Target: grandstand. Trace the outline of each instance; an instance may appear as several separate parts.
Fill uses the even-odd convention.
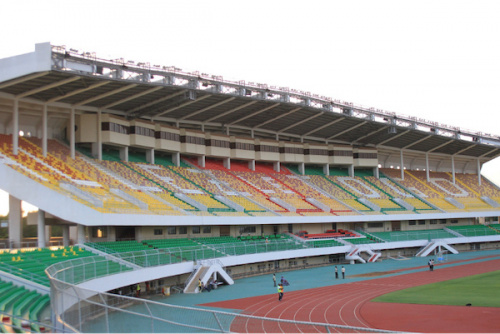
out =
[[[148,281],[148,289],[187,289],[200,278],[218,277],[230,285],[231,278],[332,263],[373,262],[395,250],[409,256],[425,256],[443,249],[455,253],[476,249],[496,249],[500,244],[500,189],[481,175],[481,165],[500,156],[500,139],[496,136],[466,131],[428,121],[285,88],[231,81],[201,73],[186,73],[171,67],[98,58],[95,54],[43,43],[36,45],[34,52],[0,60],[0,188],[10,194],[9,239],[0,241],[1,278],[39,291],[17,307],[8,301],[0,312],[23,316],[38,328],[49,294],[63,299],[75,286],[92,294],[120,290]],[[20,201],[26,201],[40,209],[27,220],[38,227],[37,245],[28,250],[22,237]],[[78,328],[73,304],[54,301],[53,310],[66,326]],[[50,236],[45,232],[49,224],[63,227],[62,247],[49,249]],[[87,302],[80,295],[71,297]]]

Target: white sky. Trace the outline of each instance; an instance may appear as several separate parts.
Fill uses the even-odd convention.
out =
[[[173,65],[184,70],[219,75],[230,80],[240,80],[296,89],[402,114],[414,116],[466,129],[499,135],[500,101],[500,1],[327,1],[216,1],[159,1],[93,0],[79,1],[5,0],[0,2],[0,58],[33,51],[36,43],[47,42],[96,53],[98,57],[108,59],[120,58],[168,66]],[[483,174],[500,184],[500,161],[493,161],[483,166]],[[7,198],[0,195],[0,215]]]

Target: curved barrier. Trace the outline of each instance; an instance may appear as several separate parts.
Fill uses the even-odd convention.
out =
[[[106,293],[102,293],[78,287],[75,282],[82,283],[84,278],[75,276],[81,273],[82,268],[90,272],[82,276],[87,280],[95,278],[100,261],[90,262],[83,262],[78,259],[62,262],[51,266],[45,270],[50,280],[51,292],[51,304],[54,317],[55,327],[60,332],[110,333],[115,332],[129,333],[135,331],[143,333],[190,332],[264,332],[329,332],[333,331],[350,332],[393,332],[384,330],[331,324],[307,322],[251,316],[234,313],[165,304],[153,301]],[[115,271],[108,274],[116,274]]]

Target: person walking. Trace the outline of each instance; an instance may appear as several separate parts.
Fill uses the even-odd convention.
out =
[[[432,258],[430,261],[430,271],[433,271],[434,267],[434,261]]]
[[[272,278],[273,278],[274,287],[276,287],[276,277],[274,273]]]
[[[278,285],[278,289],[279,301],[281,301],[283,297],[284,289],[282,284],[281,283]]]
[[[343,265],[341,269],[342,273],[342,278],[345,279],[345,268]]]
[[[201,280],[200,278],[198,284],[199,292],[202,293],[203,289],[203,284]]]
[[[338,279],[339,278],[338,273],[338,269],[336,265],[334,270],[335,272],[335,279]]]
[[[136,296],[137,298],[140,297],[141,287],[139,283],[138,283],[136,287]]]

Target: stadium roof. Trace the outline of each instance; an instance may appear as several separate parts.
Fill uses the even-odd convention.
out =
[[[97,58],[95,54],[44,43],[37,44],[35,52],[0,60],[0,122],[7,124],[10,120],[14,99],[24,106],[20,112],[27,117],[40,115],[41,105],[47,104],[53,121],[65,122],[69,108],[74,108],[79,112],[95,112],[99,110],[132,119],[139,118],[181,127],[241,136],[251,136],[284,140],[323,143],[335,143],[366,147],[375,147],[380,150],[451,155],[479,159],[486,162],[500,155],[500,137],[482,133],[467,131],[422,119],[355,105],[351,103],[283,87],[276,87],[255,83],[226,81],[221,77],[197,72],[187,73],[178,68],[127,61],[123,59],[107,60]]]

